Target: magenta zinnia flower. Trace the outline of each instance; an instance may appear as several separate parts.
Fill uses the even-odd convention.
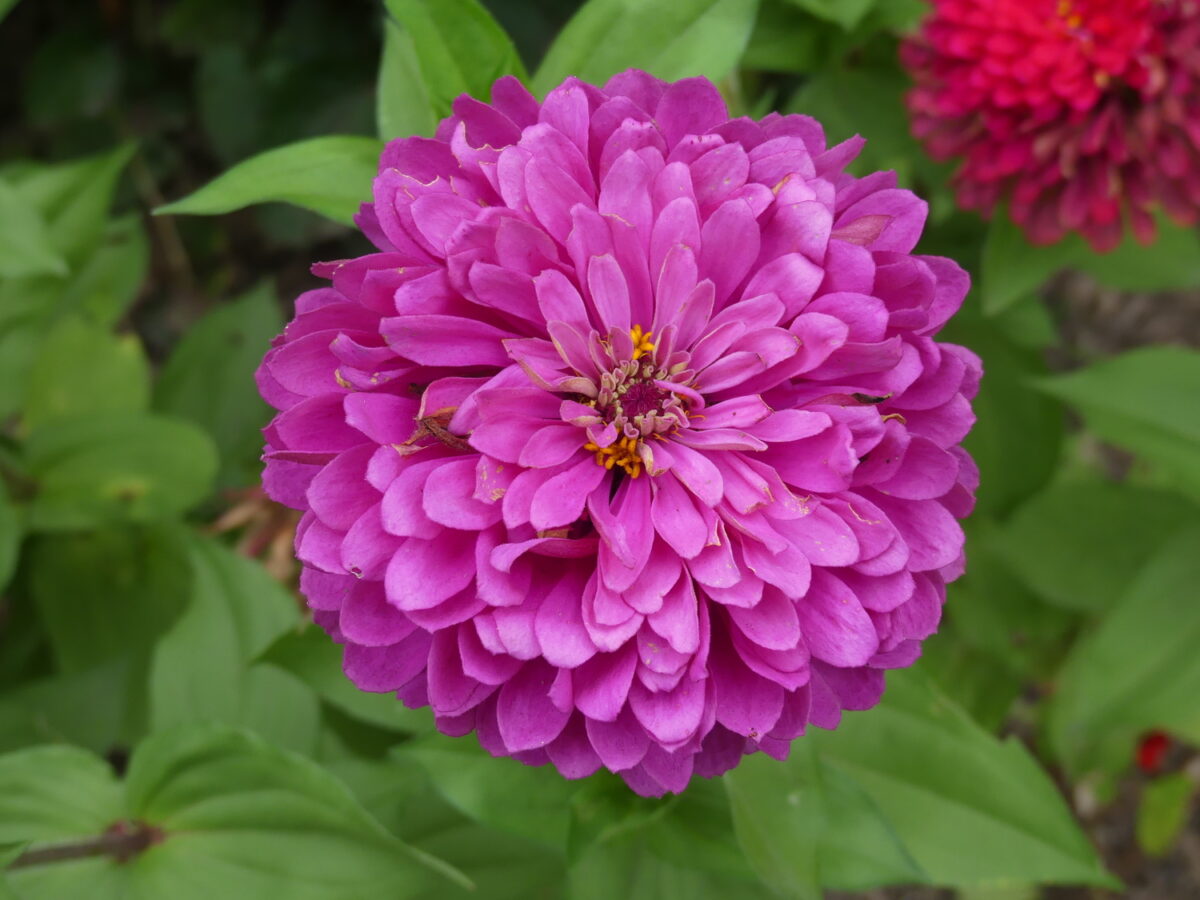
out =
[[[920,35],[904,45],[901,55],[916,84],[909,97],[914,132],[936,159],[963,158],[955,176],[959,204],[989,215],[998,202],[1009,200],[1011,216],[1036,244],[1054,243],[1076,229],[1100,252],[1118,245],[1127,218],[1137,238],[1148,243],[1156,234],[1152,211],[1159,206],[1182,225],[1194,225],[1200,217],[1200,5],[1194,0],[938,0]]]
[[[316,268],[333,286],[309,292],[259,372],[262,393],[281,412],[268,429],[266,484],[273,497],[304,512],[296,539],[304,591],[319,623],[345,646],[345,672],[363,690],[396,692],[407,705],[432,705],[439,730],[457,736],[474,730],[485,749],[580,777],[606,766],[644,795],[683,790],[693,774],[716,775],[757,749],[781,758],[809,723],[834,728],[843,709],[867,709],[881,694],[884,670],[910,664],[938,623],[946,581],[961,571],[963,536],[956,519],[968,515],[978,474],[959,443],[970,427],[980,365],[973,353],[932,338],[965,296],[967,276],[950,260],[912,255],[927,207],[885,172],[859,179],[843,172],[862,140],[827,149],[820,125],[803,115],[730,120],[716,88],[701,78],[666,84],[641,72],[626,72],[601,89],[570,79],[539,103],[511,77],[496,82],[492,105],[461,96],[435,138],[390,143],[359,224],[381,252]]]

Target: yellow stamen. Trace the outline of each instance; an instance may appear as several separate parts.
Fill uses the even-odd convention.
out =
[[[584,445],[584,450],[595,453],[595,462],[610,471],[615,467],[619,467],[633,478],[637,478],[641,470],[642,462],[638,452],[638,438],[623,437],[607,447],[600,447],[592,441],[587,441]]]
[[[635,325],[630,329],[630,334],[634,347],[632,359],[637,360],[643,356],[651,352],[656,348],[656,344],[652,342],[653,332],[643,332],[641,325]]]

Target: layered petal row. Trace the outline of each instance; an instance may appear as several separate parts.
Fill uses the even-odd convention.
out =
[[[359,223],[379,252],[314,268],[331,286],[307,292],[258,373],[261,392],[280,412],[267,430],[265,485],[273,498],[303,511],[296,542],[304,591],[317,622],[344,646],[344,671],[363,690],[393,692],[409,706],[431,705],[440,731],[475,735],[486,749],[578,778],[607,767],[643,795],[682,791],[694,775],[717,775],[758,749],[781,759],[810,724],[826,728],[878,701],[887,669],[909,665],[938,624],[947,582],[963,570],[961,518],[970,513],[978,472],[959,444],[970,428],[981,363],[971,351],[934,340],[969,288],[966,274],[949,260],[912,254],[926,218],[926,205],[884,172],[858,179],[844,172],[862,141],[827,147],[821,126],[803,115],[731,120],[716,88],[701,78],[668,84],[633,70],[599,88],[569,79],[539,103],[511,77],[496,82],[491,104],[462,96],[433,139],[411,138],[390,143]]]

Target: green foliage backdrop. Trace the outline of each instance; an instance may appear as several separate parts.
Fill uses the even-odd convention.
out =
[[[1164,223],[1158,243],[1095,257],[1081,241],[1032,249],[1002,213],[989,224],[954,210],[945,169],[929,161],[908,135],[895,42],[924,12],[921,0],[495,0],[395,0],[348,3],[191,0],[84,4],[0,1],[0,41],[23,66],[0,164],[0,854],[0,896],[25,898],[554,898],[806,898],[903,882],[977,891],[1069,883],[1119,889],[1066,797],[1112,798],[1128,779],[1139,735],[1160,728],[1185,745],[1200,743],[1200,390],[1200,352],[1159,345],[1092,359],[1065,345],[1056,330],[1052,276],[1069,267],[1113,288],[1146,292],[1200,288],[1197,233]],[[384,139],[430,132],[462,91],[485,97],[494,78],[515,73],[541,93],[571,73],[595,82],[632,65],[669,79],[702,73],[718,82],[736,115],[798,110],[820,117],[833,137],[867,136],[861,169],[892,168],[932,204],[924,250],[954,256],[972,271],[975,287],[949,336],[981,353],[987,373],[969,446],[983,473],[979,510],[968,524],[970,572],[951,588],[945,624],[914,670],[892,674],[882,707],[800,740],[787,764],[756,756],[725,777],[664,800],[638,799],[610,775],[572,783],[433,732],[430,716],[355,690],[341,674],[339,652],[307,619],[291,585],[291,518],[256,491],[261,428],[268,416],[251,376],[312,260],[347,255],[363,244],[346,226],[368,190]],[[1146,782],[1135,827],[1145,854],[1167,853],[1186,822],[1196,786],[1184,772]]]

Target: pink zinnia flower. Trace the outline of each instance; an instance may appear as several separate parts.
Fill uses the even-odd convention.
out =
[[[980,365],[973,353],[932,338],[965,296],[968,277],[950,260],[912,255],[927,207],[884,172],[860,180],[843,172],[862,140],[827,149],[820,125],[803,115],[731,120],[714,85],[700,78],[666,84],[641,72],[626,72],[601,89],[570,79],[539,103],[511,77],[495,83],[492,105],[462,96],[434,139],[401,139],[388,146],[360,225],[381,252],[315,268],[333,284],[298,298],[297,315],[259,370],[262,393],[281,412],[268,429],[266,483],[272,497],[305,512],[296,538],[304,591],[319,623],[345,646],[345,672],[363,690],[396,692],[407,705],[432,705],[439,729],[454,736],[474,731],[487,750],[580,777],[606,766],[644,795],[683,790],[693,774],[716,775],[758,748],[780,758],[809,723],[832,729],[845,709],[864,709],[878,701],[885,669],[911,664],[938,623],[946,581],[961,571],[963,536],[956,520],[970,511],[977,471],[959,443],[970,427]]]
[[[934,10],[919,35],[902,48],[902,58],[917,84],[909,96],[914,132],[938,160],[963,157],[955,177],[960,205],[990,214],[997,203],[1008,200],[1012,217],[1036,244],[1054,243],[1076,229],[1100,252],[1118,245],[1126,217],[1140,241],[1151,242],[1156,231],[1152,211],[1159,206],[1182,225],[1196,224],[1200,210],[1200,5],[1194,0],[933,0]]]

